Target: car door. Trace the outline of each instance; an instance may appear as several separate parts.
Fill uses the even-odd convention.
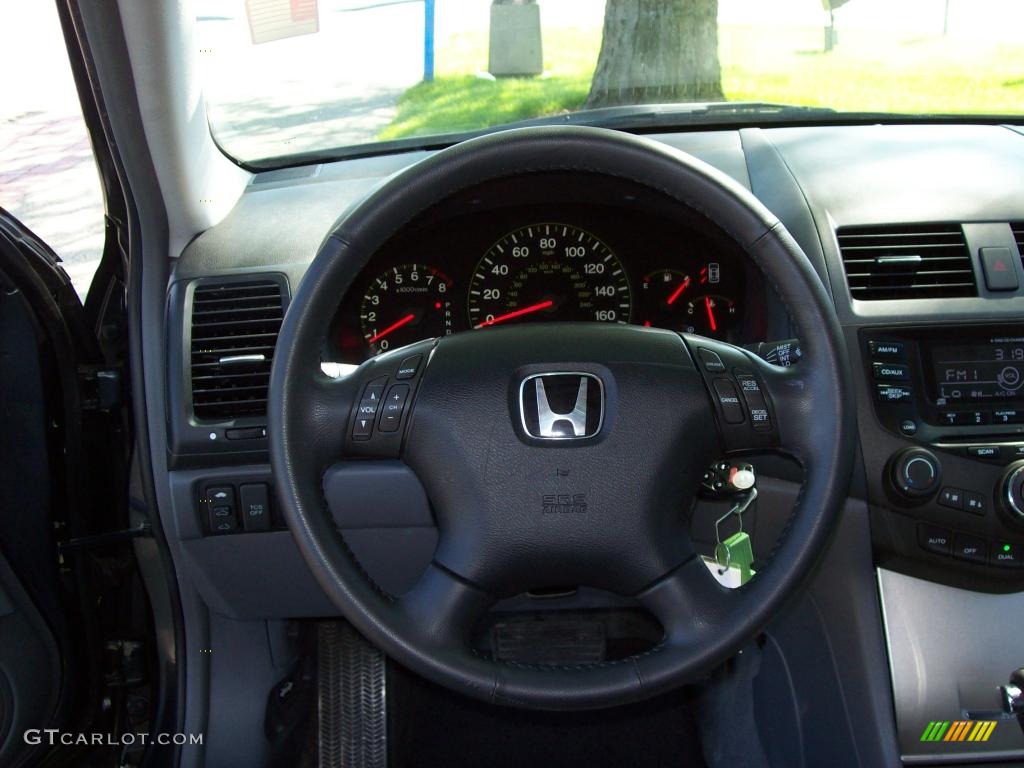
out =
[[[106,595],[92,548],[79,546],[116,521],[119,493],[115,486],[123,459],[118,446],[117,409],[120,396],[120,373],[105,365],[100,347],[85,322],[85,312],[56,254],[26,227],[0,207],[0,766],[37,765],[44,754],[54,754],[52,729],[81,731],[87,722],[96,728],[100,682],[110,670],[102,670],[100,615],[94,608]],[[105,567],[117,569],[126,556],[114,549],[102,553]]]

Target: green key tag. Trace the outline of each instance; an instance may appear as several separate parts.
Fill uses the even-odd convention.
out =
[[[715,559],[722,569],[739,569],[739,581],[741,585],[746,583],[755,573],[752,568],[753,558],[752,546],[750,536],[743,531],[739,531],[717,545],[715,551]]]

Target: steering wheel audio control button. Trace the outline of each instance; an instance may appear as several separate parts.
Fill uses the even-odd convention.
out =
[[[418,354],[405,358],[399,365],[395,378],[399,380],[405,380],[415,377],[422,361],[422,354]]]
[[[380,409],[381,413],[379,428],[381,432],[394,432],[398,431],[410,390],[409,384],[396,384],[389,389],[384,402]]]
[[[384,391],[387,381],[387,377],[381,377],[370,382],[366,385],[357,408],[356,416],[352,430],[352,438],[358,440],[366,440],[370,439],[375,421],[384,395]]]
[[[735,387],[729,379],[717,378],[712,382],[726,423],[731,424],[739,424],[744,422],[745,418],[743,409]]]

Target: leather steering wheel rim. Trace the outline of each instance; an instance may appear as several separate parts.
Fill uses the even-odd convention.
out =
[[[297,546],[321,587],[339,610],[370,642],[416,673],[456,691],[484,701],[536,709],[587,709],[636,701],[702,678],[752,639],[805,582],[826,545],[846,495],[853,459],[852,388],[841,335],[830,299],[805,255],[782,225],[748,190],[717,170],[685,154],[643,138],[599,129],[569,127],[524,129],[488,135],[444,150],[394,176],[338,222],[321,246],[291,302],[277,344],[269,388],[269,430],[272,467],[279,501]],[[329,324],[343,296],[374,253],[398,231],[445,198],[485,182],[546,171],[597,174],[644,185],[699,213],[731,238],[756,263],[787,308],[805,354],[796,369],[775,369],[743,352],[765,382],[773,404],[782,448],[803,464],[804,481],[788,523],[769,562],[742,589],[728,590],[700,582],[701,559],[689,556],[635,592],[664,625],[667,639],[653,650],[618,661],[574,666],[528,666],[481,658],[466,648],[459,624],[485,607],[478,584],[438,559],[408,596],[390,597],[374,585],[351,554],[327,510],[321,481],[326,467],[339,459],[355,395],[350,384],[332,381],[319,374],[320,355]],[[668,344],[665,331],[656,343]]]

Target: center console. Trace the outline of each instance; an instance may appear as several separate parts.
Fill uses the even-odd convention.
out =
[[[877,500],[898,513],[891,521],[897,540],[912,544],[901,553],[936,565],[950,560],[986,577],[1002,581],[1024,579],[1024,326],[999,324],[946,327],[928,326],[861,329],[858,340],[873,414],[890,439],[884,441],[883,455],[866,456],[866,464],[884,464],[876,478],[884,498]]]

